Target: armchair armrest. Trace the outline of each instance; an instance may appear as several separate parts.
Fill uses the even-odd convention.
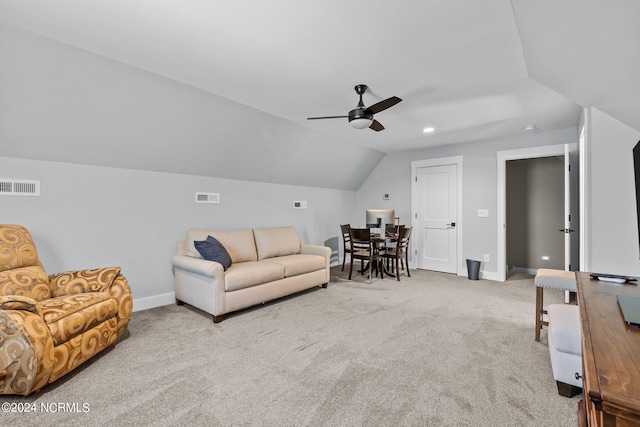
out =
[[[82,293],[105,291],[114,281],[120,272],[120,267],[110,267],[97,269],[72,271],[50,275],[50,288],[54,297]]]
[[[13,295],[9,295],[5,296],[0,296],[0,310],[16,310],[27,311],[42,317],[41,313],[37,306],[37,301],[31,298],[23,296]]]
[[[120,272],[120,267],[108,267],[96,269],[73,271],[51,275],[49,276],[51,292],[53,297],[82,293],[97,292],[109,292],[112,298],[115,299],[118,305],[118,312],[117,316],[118,324],[117,328],[119,337],[126,329],[132,312],[133,302],[128,282]]]
[[[4,355],[0,359],[0,394],[8,394],[27,395],[42,388],[47,384],[54,366],[54,346],[52,337],[41,316],[22,310],[1,310],[0,315],[0,354]]]

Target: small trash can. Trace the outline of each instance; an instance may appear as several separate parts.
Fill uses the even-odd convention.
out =
[[[466,259],[468,274],[468,279],[471,280],[478,280],[479,278],[479,274],[481,262],[476,260]]]

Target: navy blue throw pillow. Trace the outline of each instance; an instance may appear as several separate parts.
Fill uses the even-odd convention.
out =
[[[221,243],[216,239],[209,235],[205,241],[194,241],[195,247],[200,254],[204,259],[221,263],[225,271],[231,266],[232,262],[230,255]]]

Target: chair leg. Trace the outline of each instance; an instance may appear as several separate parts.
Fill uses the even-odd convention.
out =
[[[399,260],[397,256],[396,255],[395,262],[395,266],[396,264],[395,271],[397,281],[400,281],[400,273]],[[392,263],[393,265],[393,260]]]
[[[342,271],[344,271],[344,269],[346,261],[346,253],[347,255],[346,249],[343,253],[343,258]]]
[[[349,278],[350,281],[352,277],[353,262],[353,258],[351,256],[350,261]]]
[[[408,277],[411,277],[410,272],[408,260],[408,252],[405,253],[406,261],[406,269]]]
[[[542,327],[542,318],[543,296],[543,287],[536,287],[536,309],[535,313],[536,317],[535,322],[535,341],[540,342],[540,331]]]

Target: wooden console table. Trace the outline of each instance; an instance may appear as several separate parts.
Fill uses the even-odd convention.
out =
[[[625,323],[617,301],[617,294],[636,296],[640,296],[640,286],[629,284],[618,284],[603,282],[591,278],[588,273],[577,273],[577,290],[582,330],[583,374],[583,399],[580,403],[579,416],[580,424],[591,426],[614,426],[619,427],[640,426],[640,329],[629,327]]]

